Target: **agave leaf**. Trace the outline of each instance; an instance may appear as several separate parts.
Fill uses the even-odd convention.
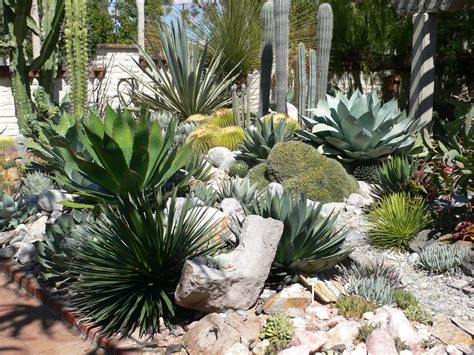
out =
[[[340,132],[335,128],[334,127],[321,123],[319,123],[312,127],[312,133],[325,132],[325,131],[334,132]]]

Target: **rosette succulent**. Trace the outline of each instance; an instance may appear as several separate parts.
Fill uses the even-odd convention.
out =
[[[383,105],[376,93],[365,95],[356,90],[349,98],[339,93],[335,97],[328,95],[327,101],[319,100],[317,108],[307,110],[313,113],[313,118],[301,117],[308,131],[301,130],[296,132],[301,136],[317,143],[321,152],[328,155],[334,155],[345,161],[380,159],[401,150],[410,148],[415,140],[412,135],[419,127],[419,120],[399,109],[398,104],[394,98]]]

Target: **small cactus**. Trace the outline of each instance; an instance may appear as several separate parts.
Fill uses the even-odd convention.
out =
[[[229,175],[232,177],[238,177],[243,178],[247,175],[249,171],[249,167],[248,164],[242,161],[238,161],[229,168]]]

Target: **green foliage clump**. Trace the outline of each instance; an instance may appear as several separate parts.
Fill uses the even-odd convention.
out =
[[[404,310],[411,306],[419,304],[416,298],[413,294],[409,292],[404,290],[396,289],[393,293],[393,297],[395,302],[397,306]]]
[[[294,136],[294,131],[285,121],[275,122],[272,115],[272,119],[257,119],[255,123],[255,127],[250,127],[245,130],[245,137],[243,143],[239,147],[241,153],[238,158],[239,159],[246,161],[250,164],[265,163],[272,148],[279,143],[291,141]]]
[[[365,342],[369,336],[376,328],[376,326],[368,324],[363,324],[365,325],[360,326],[358,332],[357,338],[356,338],[358,341]]]
[[[277,348],[281,350],[287,346],[290,342],[292,338],[293,334],[293,324],[289,317],[282,313],[277,313],[269,317],[268,317],[259,338],[269,340],[270,344]]]
[[[45,174],[40,172],[35,171],[35,172],[26,175],[22,180],[22,185],[21,189],[25,197],[30,197],[34,195],[39,194],[47,190],[54,189],[54,185],[52,179]]]
[[[251,182],[251,183],[256,185],[258,190],[262,190],[266,189],[268,185],[271,181],[268,179],[267,174],[267,164],[265,163],[260,163],[249,170],[249,172],[248,177]]]
[[[245,213],[259,215],[265,218],[272,218],[283,222],[284,228],[273,264],[273,274],[278,275],[319,272],[332,268],[348,256],[352,250],[343,246],[345,239],[346,233],[335,229],[334,223],[337,216],[331,215],[326,218],[320,216],[322,204],[315,207],[303,196],[294,196],[285,192],[280,197],[277,193],[273,197],[269,192],[257,199],[250,205],[244,206]]]
[[[378,184],[380,180],[379,172],[380,168],[379,164],[373,162],[371,163],[362,163],[357,165],[352,172],[352,174],[356,179],[360,181],[364,181],[371,184]]]
[[[330,202],[340,202],[351,193],[356,193],[359,189],[358,182],[353,177],[348,174],[340,163],[335,160],[323,156],[316,149],[309,145],[301,142],[293,141],[279,144],[273,148],[268,158],[268,176],[273,180],[280,183],[289,191],[296,194],[303,193],[310,199],[325,203]]]
[[[336,303],[336,308],[338,309],[338,313],[346,318],[354,318],[358,319],[362,318],[364,313],[374,311],[378,306],[374,303],[360,296],[354,295],[344,295],[339,297]]]
[[[368,219],[371,224],[368,234],[372,245],[381,248],[392,248],[402,250],[407,250],[409,242],[430,223],[430,214],[426,203],[419,197],[404,193],[396,193],[385,197],[374,204],[371,209]]]
[[[238,200],[241,204],[246,205],[251,204],[255,199],[257,195],[257,189],[256,185],[252,185],[251,181],[247,178],[236,178],[224,181],[223,185],[219,189],[217,193],[219,201],[221,201],[226,198],[234,198]]]
[[[138,192],[118,197],[115,205],[100,205],[102,216],[93,223],[86,223],[76,237],[79,243],[70,246],[73,257],[69,262],[70,271],[78,276],[76,281],[70,285],[71,304],[77,309],[83,320],[91,321],[98,326],[102,334],[127,336],[137,330],[141,336],[150,331],[159,331],[160,317],[168,325],[176,314],[173,295],[180,278],[185,260],[201,256],[213,255],[223,244],[214,237],[217,232],[216,223],[203,220],[205,210],[193,208],[189,198],[185,203],[179,218],[175,214],[175,206],[176,198],[172,198],[167,219],[163,215],[163,199],[159,191],[151,198],[147,192]]]
[[[383,162],[379,170],[379,179],[373,191],[374,195],[380,198],[387,196],[394,193],[410,192],[411,188],[411,180],[415,172],[415,165],[406,157],[400,156],[396,156]]]
[[[235,163],[230,167],[228,172],[231,177],[238,177],[243,178],[248,175],[249,169],[249,168],[248,164],[242,161],[238,161]]]
[[[398,337],[397,336],[394,340],[396,350],[400,353],[401,352],[405,350],[409,350],[411,349],[410,346],[405,343]]]
[[[419,260],[417,262],[418,265],[424,269],[436,273],[441,273],[460,266],[468,253],[467,249],[454,245],[435,243],[421,251]]]
[[[404,312],[406,316],[409,320],[415,321],[426,324],[431,324],[433,319],[432,314],[427,310],[425,308],[418,304],[414,304],[407,307],[404,311]]]

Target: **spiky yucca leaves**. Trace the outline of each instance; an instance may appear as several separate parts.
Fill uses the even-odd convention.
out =
[[[191,174],[194,179],[205,182],[210,180],[212,177],[212,173],[213,167],[212,163],[210,163],[205,155],[199,152],[193,152],[190,159],[187,162],[184,167],[185,170]]]
[[[265,119],[263,120],[256,120],[256,126],[246,129],[243,143],[239,147],[241,153],[237,158],[245,161],[251,165],[255,165],[259,163],[265,162],[272,148],[278,143],[291,141],[294,136],[294,132],[285,121],[275,122],[275,119]]]
[[[194,148],[202,152],[206,152],[213,147],[225,147],[231,150],[236,150],[239,144],[242,143],[244,136],[244,132],[242,128],[235,125],[235,121],[232,110],[224,108],[215,111],[213,114],[202,119],[201,115],[197,115],[191,116],[188,120],[192,119],[192,122],[199,122],[200,126],[196,129],[188,136],[187,141]]]
[[[332,268],[348,256],[351,250],[343,246],[346,234],[340,230],[336,230],[334,224],[337,216],[331,214],[326,218],[320,217],[322,203],[316,207],[308,202],[304,195],[293,196],[285,192],[280,197],[277,193],[273,196],[269,193],[254,201],[253,205],[243,206],[246,214],[256,214],[266,218],[272,218],[284,222],[284,228],[273,264],[273,271],[277,275],[319,272]]]
[[[410,182],[414,175],[415,171],[415,165],[406,157],[400,156],[396,156],[383,162],[379,170],[379,181],[373,189],[372,192],[375,196],[381,198],[393,193],[410,192]]]
[[[218,192],[218,197],[220,201],[226,198],[234,198],[238,200],[241,204],[246,205],[251,204],[255,199],[257,195],[257,189],[256,185],[252,185],[248,178],[237,178],[224,181],[223,185],[219,188]]]
[[[300,135],[318,144],[321,152],[325,154],[337,156],[341,159],[348,161],[357,160],[371,160],[383,158],[402,149],[407,149],[413,145],[415,140],[411,136],[419,127],[419,119],[400,111],[397,101],[394,99],[382,105],[376,93],[365,96],[357,90],[349,98],[340,93],[334,97],[327,95],[327,101],[319,100],[317,108],[309,110],[314,114],[313,118],[302,117],[303,122],[309,131],[297,131]]]
[[[396,193],[385,197],[381,200],[372,205],[368,220],[372,224],[368,232],[369,238],[373,246],[381,248],[391,248],[401,250],[407,250],[409,242],[430,223],[430,214],[426,203],[419,197],[404,193]]]
[[[144,91],[131,93],[137,100],[153,109],[175,112],[183,119],[196,114],[207,114],[230,103],[232,98],[226,93],[236,76],[233,71],[223,77],[218,75],[221,58],[221,54],[214,56],[209,63],[207,60],[208,50],[207,42],[201,50],[198,43],[193,43],[188,37],[186,27],[182,21],[171,23],[170,28],[164,25],[160,27],[161,52],[152,46],[154,56],[159,59],[157,64],[152,56],[143,48],[139,48],[140,53],[143,57],[147,65],[143,67],[137,60],[136,63],[145,75],[139,75],[134,71],[128,70],[129,74],[143,86]],[[161,60],[162,54],[165,58],[166,66]]]
[[[171,322],[176,313],[173,295],[180,278],[183,265],[186,260],[202,255],[211,255],[221,247],[221,243],[213,239],[219,228],[204,218],[205,209],[193,209],[189,199],[184,205],[179,217],[175,216],[175,197],[172,198],[167,219],[163,216],[163,202],[159,192],[152,200],[146,193],[131,193],[127,196],[118,197],[116,206],[100,205],[104,216],[92,224],[87,224],[77,238],[83,242],[71,247],[75,257],[70,262],[70,270],[78,275],[77,280],[71,286],[71,303],[80,312],[83,322],[91,322],[100,327],[102,333],[107,335],[118,334],[125,336],[130,335],[137,329],[141,337],[147,332],[159,332],[160,316],[167,323]]]
[[[451,245],[436,243],[435,244],[424,249],[420,254],[420,258],[417,262],[418,265],[424,269],[436,273],[441,273],[461,265],[464,259],[468,255],[468,250],[457,245]]]

